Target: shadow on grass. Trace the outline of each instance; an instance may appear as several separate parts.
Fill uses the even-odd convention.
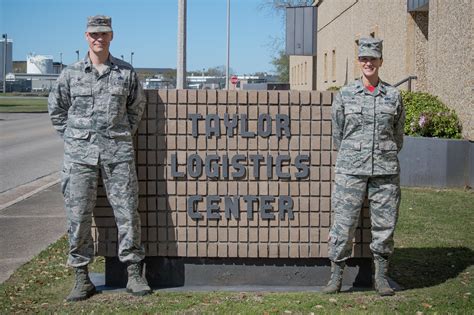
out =
[[[438,248],[396,248],[391,260],[390,272],[390,277],[405,289],[423,288],[437,285],[443,283],[449,279],[455,278],[468,267],[474,264],[474,253],[471,249],[464,247],[459,247],[445,248],[442,247]]]

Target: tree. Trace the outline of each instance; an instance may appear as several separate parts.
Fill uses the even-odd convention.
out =
[[[272,39],[270,45],[274,52],[274,56],[271,62],[275,69],[276,74],[281,82],[289,82],[289,57],[285,54],[283,35],[281,33],[279,37],[277,34],[277,37]],[[260,9],[269,11],[281,16],[282,18],[282,24],[284,21],[286,11],[286,7],[303,6],[310,6],[315,1],[311,0],[262,0],[262,2],[260,5]]]
[[[285,12],[286,7],[305,6],[310,6],[312,5],[314,1],[312,0],[262,0],[262,2],[260,6],[262,9],[268,9],[277,13],[278,14],[284,14]]]
[[[169,82],[173,85],[176,85],[177,72],[176,69],[171,69],[173,70],[169,70],[163,73],[162,76],[164,80]]]
[[[226,67],[223,65],[219,66],[213,67],[207,69],[206,74],[206,75],[211,76],[221,77],[226,75]]]
[[[271,62],[275,69],[278,76],[278,80],[283,83],[288,83],[289,81],[289,56],[285,54],[285,50],[281,50],[277,53],[279,54],[273,58]]]
[[[226,73],[226,66],[222,65],[219,66],[211,67],[206,70],[206,69],[190,71],[186,74],[189,76],[190,75],[199,75],[204,74],[205,76],[224,77],[225,77]],[[230,70],[230,74],[235,73],[233,69],[231,67]]]

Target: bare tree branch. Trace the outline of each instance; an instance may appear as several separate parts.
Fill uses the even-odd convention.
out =
[[[286,7],[303,6],[310,6],[315,1],[311,0],[262,0],[259,6],[258,5],[259,9],[273,12],[279,15],[284,15]]]

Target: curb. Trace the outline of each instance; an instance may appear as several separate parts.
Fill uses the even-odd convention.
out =
[[[6,191],[0,194],[0,211],[5,209],[36,194],[60,182],[59,176],[60,172],[57,172],[41,177],[31,182],[14,188]]]

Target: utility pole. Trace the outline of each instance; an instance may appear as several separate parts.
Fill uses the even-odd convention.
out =
[[[8,44],[7,35],[6,33],[1,35],[4,40],[4,44],[3,61],[3,93],[6,94],[6,75],[7,57],[7,48]]]
[[[230,65],[229,67],[230,61],[230,0],[227,0],[227,52],[226,71],[226,78],[225,89],[228,90],[229,90],[229,71]]]
[[[61,53],[60,51],[60,74],[62,72],[63,68],[62,51]]]
[[[187,0],[178,0],[178,21],[177,46],[177,76],[176,89],[186,89],[186,4]]]
[[[131,52],[130,61],[130,62],[133,67],[133,58],[134,52]]]

